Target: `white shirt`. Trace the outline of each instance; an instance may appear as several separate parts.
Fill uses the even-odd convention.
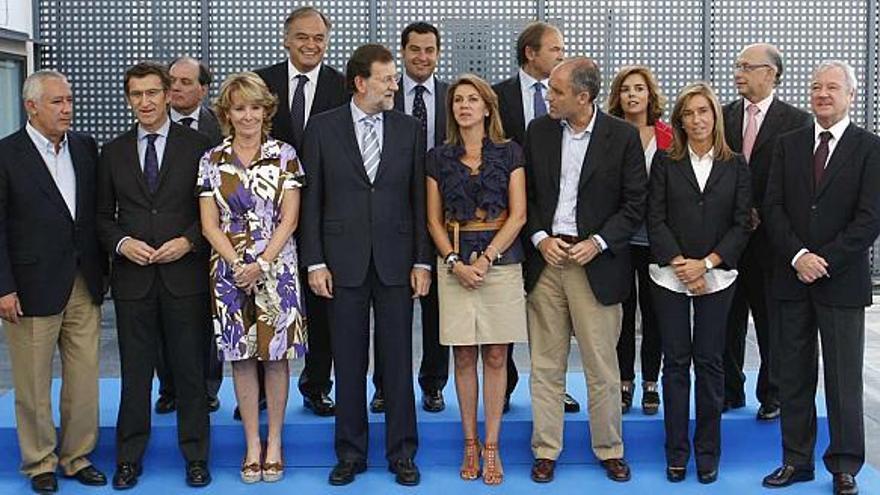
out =
[[[851,117],[847,114],[842,119],[827,129],[823,128],[816,120],[814,123],[814,144],[813,151],[814,155],[820,144],[820,134],[825,131],[831,132],[832,136],[828,141],[829,152],[825,164],[826,168],[844,132],[851,122]],[[810,251],[805,248],[801,248],[791,260],[791,266],[794,267],[797,261],[802,255]]]
[[[775,93],[771,91],[770,95],[764,99],[756,103],[751,102],[747,99],[743,98],[743,113],[742,134],[744,138],[749,119],[748,106],[753,104],[757,106],[759,110],[755,117],[756,125],[757,123],[756,136],[759,131],[771,104],[772,104]]]
[[[535,118],[534,111],[534,97],[535,91],[534,84],[539,81],[528,74],[520,68],[519,71],[519,76],[521,88],[521,94],[523,106],[523,113],[525,128],[528,128],[529,123]],[[543,86],[543,95],[546,101],[546,95],[549,79],[540,80]]]
[[[172,107],[170,107],[170,116],[173,121],[180,124],[182,119],[186,118],[190,118],[194,119],[189,127],[195,130],[199,130],[199,121],[201,106],[200,104],[192,113],[188,114],[183,114],[179,112]]]
[[[658,263],[649,264],[649,275],[653,282],[671,291],[686,294],[690,296],[696,295],[689,292],[686,285],[679,280],[672,265],[660,267]],[[706,154],[700,156],[688,145],[690,161],[701,192],[704,191],[707,182],[712,170],[714,161],[714,148],[709,150]],[[738,271],[734,269],[730,270],[719,269],[715,268],[706,272],[704,276],[706,284],[706,291],[703,295],[721,291],[731,286],[737,278]]]
[[[142,171],[144,170],[146,154],[148,142],[147,134],[159,134],[154,143],[158,161],[158,166],[160,171],[162,166],[165,147],[171,123],[171,119],[166,119],[165,123],[158,129],[154,132],[150,132],[145,129],[139,124],[137,127],[137,139],[138,155],[140,163],[140,167]]]
[[[426,89],[422,94],[422,98],[425,104],[427,116],[426,151],[432,149],[435,143],[436,114],[435,85],[435,80],[433,76],[429,77],[424,83],[417,83],[405,73],[402,78],[404,95],[404,110],[407,115],[413,115],[413,109],[417,85],[422,85]]]
[[[26,126],[26,131],[41,157],[68,209],[72,218],[76,219],[76,175],[69,148],[69,144],[66,133],[63,138],[57,152],[53,143],[28,122]]]
[[[303,73],[296,68],[288,58],[288,96],[287,105],[288,109],[291,107],[296,89],[299,83],[298,75],[303,74],[308,78],[308,83],[304,88],[305,105],[304,114],[304,126],[308,121],[315,96],[318,79],[322,64],[321,62],[309,72]]]

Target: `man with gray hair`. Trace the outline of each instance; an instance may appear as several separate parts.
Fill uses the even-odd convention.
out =
[[[636,128],[599,110],[595,102],[601,86],[601,74],[595,62],[582,56],[559,63],[550,74],[548,95],[549,114],[532,121],[525,138],[525,166],[527,174],[528,216],[525,232],[541,255],[526,259],[526,280],[529,340],[532,366],[530,380],[533,417],[532,449],[535,459],[530,476],[537,482],[553,481],[556,460],[562,451],[565,380],[571,333],[577,339],[587,385],[592,449],[610,479],[621,482],[630,480],[630,469],[625,461],[622,435],[621,384],[616,349],[621,329],[622,306],[632,287],[629,240],[644,220],[647,180],[644,155]]]
[[[15,394],[16,423],[22,462],[21,471],[31,479],[31,487],[37,494],[57,491],[56,469],[59,465],[64,475],[87,485],[106,485],[107,479],[88,459],[96,444],[98,433],[98,399],[100,307],[105,290],[106,256],[100,249],[97,236],[95,200],[97,147],[91,136],[70,131],[73,114],[73,98],[70,84],[62,73],[43,69],[27,77],[22,91],[28,121],[24,128],[0,141],[0,226],[0,317],[6,330]],[[61,438],[57,441],[51,402],[52,358],[57,346],[62,363],[61,413]]]
[[[779,417],[778,372],[774,358],[778,334],[777,303],[768,292],[773,265],[772,256],[768,256],[769,241],[759,213],[766,188],[774,146],[780,135],[811,123],[808,114],[779,99],[774,92],[783,74],[783,61],[779,50],[773,45],[761,43],[745,47],[738,55],[734,64],[734,81],[740,97],[723,107],[725,138],[732,150],[745,156],[751,172],[753,197],[751,220],[752,236],[738,264],[739,275],[727,324],[724,359],[725,383],[724,410],[745,407],[744,372],[745,341],[750,310],[754,320],[761,361],[756,390],[760,406],[756,417],[760,420],[773,420]]]
[[[823,456],[826,469],[833,474],[834,494],[849,495],[859,493],[855,478],[865,460],[865,439],[863,417],[863,375],[865,332],[865,307],[872,304],[869,250],[880,232],[880,138],[852,123],[848,114],[857,90],[853,68],[844,61],[833,61],[821,63],[813,73],[809,98],[816,123],[780,137],[775,151],[763,211],[776,255],[772,290],[779,303],[780,333],[779,361],[781,402],[782,465],[762,480],[765,487],[780,487],[813,479],[817,420],[814,402],[818,373],[818,336],[821,341],[830,442]]]

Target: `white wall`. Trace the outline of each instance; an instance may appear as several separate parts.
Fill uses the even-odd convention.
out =
[[[0,0],[0,27],[29,34],[27,36],[33,36],[32,0]]]

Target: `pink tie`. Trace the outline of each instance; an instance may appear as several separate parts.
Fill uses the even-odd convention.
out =
[[[747,162],[749,162],[758,132],[757,115],[760,110],[758,106],[754,104],[749,104],[746,108],[748,114],[748,118],[743,139],[743,154]]]

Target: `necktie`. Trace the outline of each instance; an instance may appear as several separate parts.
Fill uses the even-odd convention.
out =
[[[826,164],[829,154],[829,142],[832,136],[832,134],[828,131],[824,131],[819,134],[820,139],[820,143],[814,155],[814,162],[813,166],[814,176],[814,190],[817,190],[823,176]]]
[[[425,143],[427,149],[433,147],[427,143],[427,109],[423,97],[423,95],[426,89],[423,85],[416,85],[414,89],[415,90],[415,94],[413,102],[412,116],[418,119],[421,124],[421,128],[422,138]]]
[[[539,82],[533,83],[534,93],[533,98],[534,118],[538,118],[546,114],[547,110],[543,93],[544,87],[543,83]]]
[[[192,125],[195,121],[195,119],[191,117],[184,117],[179,120],[178,123],[184,126],[192,128]]]
[[[743,154],[747,162],[750,160],[751,156],[758,132],[757,115],[760,110],[758,106],[754,104],[749,104],[746,108],[748,115],[747,122],[743,138]]]
[[[144,173],[148,188],[151,193],[155,193],[159,180],[159,166],[157,153],[155,145],[155,141],[160,136],[157,134],[146,134],[147,141],[147,145],[144,163]]]
[[[377,123],[377,117],[373,116],[367,116],[361,120],[365,127],[366,127],[361,148],[361,152],[365,169],[371,183],[375,180],[380,160],[381,151],[377,133],[375,127]]]
[[[304,90],[305,86],[309,81],[308,76],[301,74],[295,77],[297,84],[293,97],[290,108],[293,143],[294,148],[299,152],[302,142],[303,133],[305,122],[305,95]]]

